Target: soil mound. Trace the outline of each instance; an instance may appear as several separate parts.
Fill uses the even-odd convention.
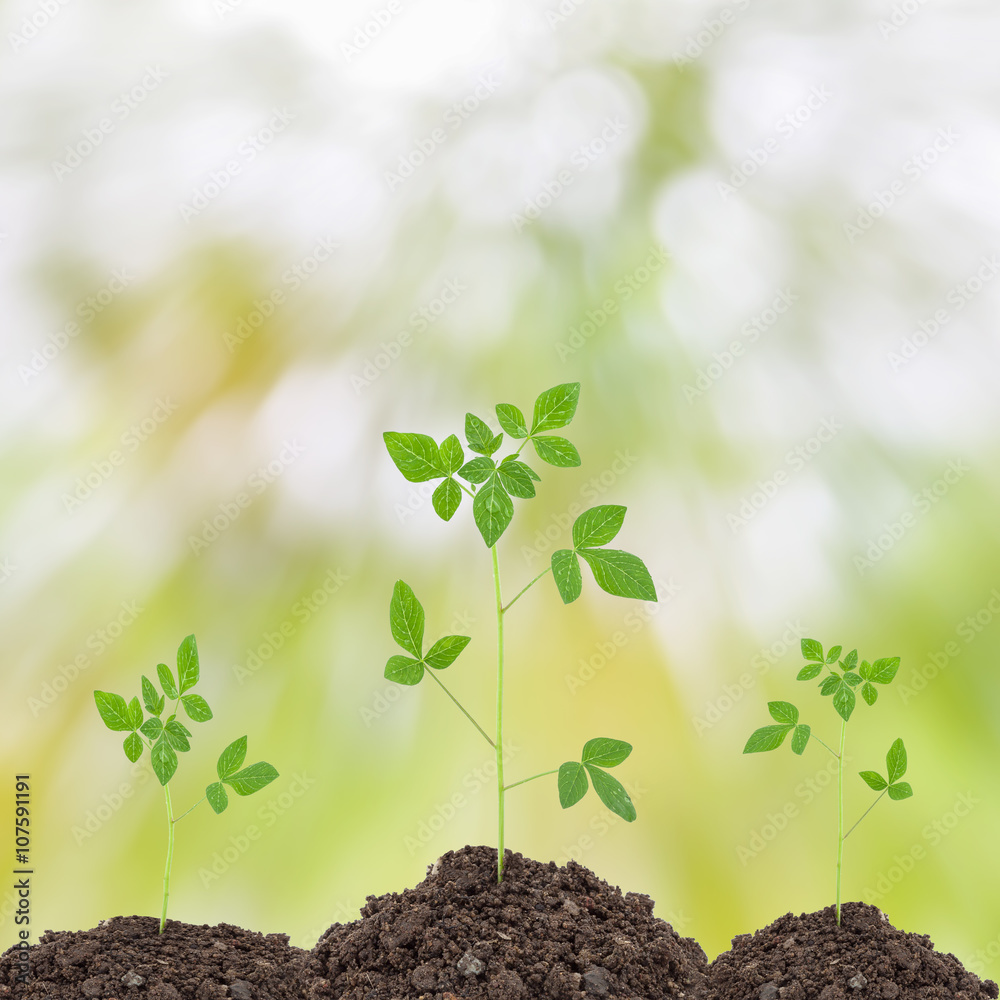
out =
[[[333,925],[314,947],[305,984],[307,998],[346,1000],[454,1000],[592,1000],[596,998],[695,998],[704,984],[707,957],[695,940],[681,938],[668,924],[652,915],[653,904],[648,896],[621,892],[572,860],[564,867],[537,862],[508,851],[505,856],[504,882],[496,883],[496,850],[488,847],[468,847],[444,855],[430,868],[426,880],[403,892],[369,898],[357,922]]]
[[[19,949],[11,947],[0,959],[0,997],[21,1000],[214,1000],[301,1000],[302,963],[309,953],[289,945],[287,934],[264,935],[227,924],[198,926],[169,920],[162,935],[158,934],[159,919],[151,917],[131,916],[103,920],[97,928],[80,932],[47,932],[28,951],[30,970],[27,983],[17,983]]]
[[[878,908],[862,903],[846,903],[841,908],[841,926],[836,926],[835,907],[796,917],[789,913],[758,932],[733,938],[733,949],[717,957],[709,968],[708,1000],[939,1000],[979,1000],[998,997],[997,983],[981,980],[967,970],[954,955],[937,952],[928,936],[898,931]]]

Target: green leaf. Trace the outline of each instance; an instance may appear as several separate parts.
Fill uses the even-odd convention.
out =
[[[179,699],[179,693],[171,672],[166,664],[160,663],[157,667],[158,678],[167,698],[174,700]]]
[[[499,448],[502,441],[502,434],[494,436],[488,425],[478,417],[471,413],[466,413],[465,430],[466,438],[471,451],[487,456],[491,455]]]
[[[869,770],[859,772],[861,777],[872,790],[876,791],[880,791],[886,788],[888,784],[884,778],[876,772]]]
[[[581,458],[575,446],[565,438],[552,435],[545,435],[531,438],[538,457],[550,465],[564,468],[581,466]]]
[[[162,786],[166,785],[172,777],[178,767],[178,758],[173,748],[167,740],[165,733],[162,733],[151,749],[151,761],[154,772]]]
[[[870,682],[865,682],[862,687],[861,692],[866,703],[870,706],[874,704],[878,697],[878,691]]]
[[[798,755],[802,755],[808,743],[811,733],[811,726],[804,724],[796,725],[791,742],[791,748],[794,753]]]
[[[604,768],[616,766],[624,761],[632,751],[632,745],[624,741],[610,738],[595,738],[588,741],[584,746],[581,759],[583,764],[592,764]]]
[[[627,508],[620,505],[601,505],[585,511],[575,520],[572,530],[574,547],[586,547],[603,546],[612,541],[621,529]]]
[[[657,600],[655,587],[648,571],[641,559],[633,554],[621,550],[605,549],[581,548],[577,551],[589,564],[596,581],[601,588],[612,595],[654,602]]]
[[[383,437],[388,451],[394,463],[406,479],[411,482],[422,482],[445,475],[439,448],[434,439],[427,435],[395,432],[384,432]]]
[[[855,707],[856,699],[854,692],[850,686],[842,683],[834,694],[833,699],[834,708],[844,721],[849,721],[851,715]]]
[[[907,767],[907,754],[901,738],[894,741],[889,750],[886,757],[888,780],[890,784],[894,784],[905,774]]]
[[[579,597],[582,589],[582,577],[578,558],[572,550],[564,549],[553,552],[551,559],[551,566],[554,580],[564,604],[572,603]]]
[[[247,736],[244,735],[227,746],[220,755],[217,764],[217,774],[220,780],[224,779],[235,773],[242,765],[247,752]]]
[[[814,678],[819,675],[823,667],[823,663],[808,663],[797,673],[797,680],[809,680]]]
[[[858,674],[852,671],[846,671],[843,676],[843,680],[853,688],[862,683],[862,680]]]
[[[519,408],[511,404],[497,404],[496,411],[498,421],[503,431],[513,438],[520,439],[527,437],[529,433],[524,415]]]
[[[836,645],[827,652],[826,659],[826,663],[829,664],[835,663],[838,659],[842,650],[842,645]]]
[[[889,684],[895,677],[900,664],[900,656],[888,658],[882,658],[875,661],[872,666],[870,679],[880,684]]]
[[[888,792],[889,798],[898,801],[911,797],[913,794],[911,786],[908,782],[901,782],[889,786]]]
[[[170,720],[164,726],[164,734],[173,749],[178,751],[185,752],[190,751],[190,744],[186,732],[177,720]]]
[[[163,727],[160,719],[154,716],[147,719],[142,725],[139,730],[149,741],[154,742],[159,738],[163,730]]]
[[[589,786],[586,771],[582,763],[576,762],[566,762],[560,766],[558,773],[558,789],[561,806],[565,809],[577,803],[585,794]]]
[[[497,469],[497,475],[501,483],[510,495],[523,499],[535,497],[535,489],[533,481],[527,466],[515,460],[501,463]]]
[[[458,470],[458,475],[470,483],[477,484],[484,482],[493,474],[495,467],[493,460],[487,457],[477,457],[466,463]]]
[[[435,669],[444,669],[451,665],[470,642],[470,637],[458,635],[449,635],[441,638],[434,643],[424,658],[426,665]]]
[[[866,680],[871,680],[871,664],[866,660],[862,660],[859,669],[859,673],[862,678]]]
[[[419,660],[422,655],[422,647],[425,619],[424,611],[411,588],[401,579],[395,583],[390,605],[390,626],[392,635],[396,643]]]
[[[131,732],[125,739],[123,745],[124,751],[129,761],[134,763],[142,754],[144,744],[136,732]]]
[[[111,730],[129,732],[135,728],[131,723],[129,707],[122,696],[112,693],[94,690],[95,700],[98,710],[106,726]]]
[[[774,701],[768,703],[768,708],[771,715],[775,722],[785,725],[795,725],[798,723],[799,713],[798,709],[790,703],[782,701]]]
[[[823,662],[824,658],[822,645],[816,640],[803,638],[801,641],[801,651],[804,658],[808,660],[813,660]]]
[[[191,688],[198,682],[200,673],[199,660],[195,636],[191,633],[182,642],[177,652],[178,691],[182,694]]]
[[[844,659],[842,664],[845,670],[854,670],[858,662],[858,654],[856,648],[855,650],[850,651]]]
[[[228,807],[228,795],[224,786],[221,782],[214,782],[206,787],[206,797],[215,814],[220,814]]]
[[[181,696],[181,702],[189,718],[196,722],[204,722],[209,720],[214,716],[208,704],[203,697],[197,694],[186,694]]]
[[[532,434],[555,429],[565,426],[572,420],[577,407],[580,389],[580,382],[557,385],[540,394],[535,401],[533,419],[531,430]]]
[[[393,655],[387,662],[384,673],[385,679],[406,685],[417,685],[423,677],[424,665],[421,660],[399,655]]]
[[[606,807],[628,822],[634,821],[636,817],[636,811],[626,790],[618,780],[606,772],[590,764],[585,764],[596,792]]]
[[[450,520],[460,506],[462,495],[462,489],[453,478],[449,477],[442,480],[440,484],[436,487],[432,496],[432,503],[437,514],[445,521]]]
[[[844,685],[839,677],[832,675],[825,678],[820,687],[821,695],[828,696],[839,690]]]
[[[516,462],[534,482],[540,482],[541,478],[532,468],[525,463],[521,461],[513,454],[512,454],[505,457],[501,462],[501,466],[508,463]]]
[[[439,458],[442,470],[449,475],[458,471],[465,461],[462,447],[457,435],[451,434],[441,444],[439,450]]]
[[[258,762],[224,779],[238,795],[246,796],[254,793],[276,779],[279,775],[276,769],[267,762]]]
[[[127,705],[128,713],[128,720],[130,724],[130,728],[134,730],[138,729],[141,725],[143,721],[143,712],[141,704],[137,696],[132,699]]]
[[[142,677],[142,688],[143,702],[147,711],[154,716],[159,715],[162,711],[165,703],[163,696],[159,695],[153,683],[144,675]]]
[[[777,749],[783,743],[785,738],[795,727],[791,725],[770,725],[758,729],[750,736],[743,750],[743,754],[771,751]]]
[[[492,547],[496,543],[513,518],[513,502],[494,473],[476,494],[473,505],[473,512],[475,521],[487,546]]]

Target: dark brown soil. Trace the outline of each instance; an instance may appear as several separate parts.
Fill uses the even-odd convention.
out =
[[[954,955],[936,952],[928,936],[898,931],[878,908],[860,902],[842,905],[840,928],[836,924],[834,907],[796,917],[789,913],[755,934],[734,937],[732,949],[716,958],[709,968],[708,1000],[940,1000],[978,1000],[998,997],[998,985],[969,974]]]
[[[30,973],[27,984],[16,983],[18,955],[13,947],[0,957],[0,997],[28,1000],[265,1000],[301,1000],[301,965],[308,952],[289,946],[287,934],[264,935],[227,924],[197,926],[169,920],[162,935],[158,934],[159,919],[132,915],[103,921],[96,929],[79,932],[44,932],[38,944],[29,948]]]
[[[653,916],[650,897],[633,893],[624,895],[572,860],[564,867],[537,862],[507,851],[503,883],[496,882],[496,850],[488,847],[469,847],[442,855],[419,885],[402,893],[369,898],[357,922],[333,925],[315,946],[305,983],[307,997],[343,1000],[480,1000],[593,1000],[600,997],[651,1000],[697,997],[704,983],[707,958],[695,940],[680,938],[668,924]]]

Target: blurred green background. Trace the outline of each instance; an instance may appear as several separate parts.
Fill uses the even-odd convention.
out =
[[[494,839],[495,809],[484,744],[436,688],[399,689],[383,680],[392,582],[404,577],[426,606],[429,638],[455,630],[474,639],[447,679],[479,719],[492,718],[494,631],[490,559],[465,506],[448,525],[393,467],[380,441],[387,428],[445,436],[502,401],[528,408],[544,387],[580,380],[580,411],[567,432],[584,457],[580,470],[545,469],[537,500],[521,503],[500,548],[506,593],[514,594],[568,537],[564,513],[574,502],[627,504],[619,545],[644,557],[662,595],[656,606],[610,598],[586,574],[583,599],[566,608],[545,579],[508,616],[508,780],[557,766],[594,734],[628,738],[636,752],[616,773],[633,789],[639,821],[611,823],[593,794],[564,813],[551,778],[509,793],[507,846],[541,860],[576,858],[622,890],[649,893],[659,914],[715,956],[736,935],[833,902],[837,806],[824,752],[740,756],[769,699],[792,699],[828,743],[837,737],[833,714],[813,688],[795,684],[801,635],[903,660],[897,682],[850,727],[849,823],[873,798],[853,771],[881,767],[891,739],[905,737],[914,799],[882,804],[847,843],[844,898],[877,902],[899,928],[926,933],[984,976],[1000,974],[1000,898],[996,849],[1000,623],[996,234],[995,9],[860,2],[819,10],[781,2],[459,2],[295,4],[226,0],[129,5],[98,0],[86,5],[5,4],[1,87],[7,111],[0,218],[3,293],[0,600],[4,647],[0,749],[10,819],[14,773],[33,775],[33,930],[86,928],[115,913],[158,913],[165,834],[163,797],[146,769],[130,766],[94,710],[94,687],[131,695],[190,631],[199,639],[204,693],[215,709],[172,783],[178,811],[200,796],[223,745],[248,732],[251,758],[273,761],[281,779],[217,817],[203,804],[178,826],[171,917],[285,933],[306,949],[332,921],[352,919],[366,897],[413,886],[440,853]],[[12,892],[0,889],[0,947],[13,944]]]

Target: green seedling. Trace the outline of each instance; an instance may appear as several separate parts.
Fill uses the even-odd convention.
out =
[[[841,720],[839,751],[835,750],[812,732],[811,727],[799,721],[799,710],[789,702],[779,701],[769,702],[768,709],[775,723],[758,729],[748,738],[743,754],[776,750],[791,733],[791,750],[798,755],[803,754],[810,740],[814,740],[838,759],[838,835],[836,877],[836,917],[838,926],[841,920],[841,881],[844,841],[885,794],[895,801],[910,798],[913,793],[909,783],[901,780],[907,769],[907,754],[901,738],[893,742],[886,756],[887,777],[869,769],[858,773],[870,789],[880,793],[850,829],[844,832],[844,802],[843,785],[847,726],[857,705],[856,691],[860,688],[862,700],[870,708],[878,700],[878,685],[889,685],[896,676],[900,661],[899,656],[859,662],[856,648],[840,659],[842,648],[839,644],[824,653],[822,645],[814,639],[801,639],[801,651],[807,663],[796,675],[799,681],[811,681],[824,674],[819,686],[821,695],[832,698],[832,706]]]
[[[496,432],[482,419],[468,412],[465,419],[465,440],[473,456],[467,461],[459,436],[452,434],[439,443],[425,434],[386,432],[384,438],[388,452],[400,472],[410,482],[441,480],[431,496],[435,511],[446,522],[454,516],[465,497],[471,498],[473,519],[491,555],[497,626],[496,710],[495,734],[491,737],[442,682],[439,673],[452,664],[470,642],[468,636],[446,635],[424,650],[425,611],[407,583],[397,580],[390,604],[391,635],[406,654],[390,656],[385,669],[386,679],[411,686],[430,675],[495,751],[498,795],[498,882],[503,880],[505,794],[512,788],[549,775],[557,775],[558,800],[565,809],[582,799],[591,783],[603,804],[630,823],[637,815],[625,787],[605,769],[620,765],[631,753],[632,745],[620,740],[600,737],[586,742],[580,759],[505,785],[504,772],[504,630],[507,613],[532,586],[550,572],[563,602],[569,605],[582,594],[581,559],[588,564],[599,587],[615,596],[656,602],[655,586],[642,560],[628,552],[606,547],[620,531],[627,508],[606,504],[583,511],[572,526],[572,547],[555,551],[548,566],[504,604],[497,544],[513,519],[515,501],[533,498],[540,475],[520,457],[530,441],[537,458],[551,467],[570,468],[582,464],[577,448],[563,436],[550,433],[568,425],[577,411],[580,383],[569,383],[553,387],[537,396],[530,425],[521,410],[510,403],[495,406],[500,432]],[[517,443],[515,450],[496,461],[505,435]]]
[[[217,762],[217,780],[207,786],[204,796],[178,817],[173,814],[169,783],[178,767],[178,754],[189,751],[192,732],[177,718],[180,706],[192,722],[204,723],[214,716],[205,698],[191,691],[201,676],[195,635],[188,635],[177,650],[177,678],[163,662],[156,667],[163,694],[145,674],[141,679],[142,705],[136,696],[128,703],[121,695],[94,690],[95,702],[102,719],[110,730],[127,733],[123,745],[126,757],[133,763],[139,760],[145,750],[149,749],[152,768],[164,790],[168,824],[167,852],[163,881],[163,897],[159,933],[165,929],[173,853],[175,824],[190,813],[206,799],[216,814],[222,813],[228,806],[227,786],[240,796],[252,795],[279,776],[273,765],[262,761],[243,768],[247,750],[247,736],[242,736],[224,749]],[[174,702],[172,711],[166,719],[161,719],[168,699]],[[148,715],[144,719],[143,704]]]

